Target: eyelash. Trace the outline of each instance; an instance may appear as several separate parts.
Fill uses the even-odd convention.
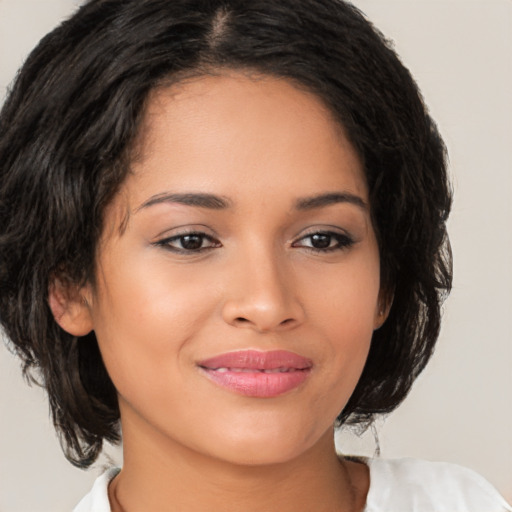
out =
[[[329,241],[328,247],[321,248],[310,246],[301,246],[304,248],[312,252],[319,253],[327,253],[345,250],[354,245],[355,241],[353,238],[346,234],[327,230],[325,231],[316,231],[303,236],[297,241],[299,242],[306,239],[311,239],[316,236],[328,237]],[[291,247],[302,247],[295,242],[294,242]],[[330,247],[333,238],[337,245]]]
[[[172,252],[183,254],[198,254],[215,248],[222,247],[219,241],[210,236],[205,233],[197,231],[191,231],[189,232],[184,232],[174,236],[158,241],[155,245],[162,247]],[[200,238],[202,243],[205,240],[209,240],[212,245],[208,247],[201,247],[197,249],[190,249],[175,247],[171,245],[174,242],[179,241],[183,242],[186,237],[195,237]]]
[[[172,252],[183,254],[199,254],[222,246],[220,242],[206,233],[196,231],[192,231],[179,234],[162,240],[155,243],[155,245],[162,247]],[[303,236],[296,242],[291,245],[295,248],[300,247],[315,253],[327,253],[345,250],[354,245],[355,241],[349,235],[331,231],[316,231]],[[205,240],[209,241],[211,245],[207,247],[200,247],[196,249],[188,249],[171,245],[176,242],[180,242],[183,246],[183,241],[188,237],[196,237],[200,239],[200,244],[204,243]],[[321,248],[310,246],[299,245],[298,242],[308,239],[312,240],[316,236],[327,237],[329,242],[327,247]],[[333,238],[337,245],[330,247]]]

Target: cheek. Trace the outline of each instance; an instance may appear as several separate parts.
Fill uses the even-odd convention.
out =
[[[380,282],[378,252],[375,246],[371,251],[365,251],[364,257],[355,253],[353,258],[347,259],[346,265],[341,265],[336,272],[324,272],[309,276],[309,288],[315,291],[310,296],[308,311],[312,321],[311,330],[322,338],[324,369],[330,375],[326,382],[334,393],[340,393],[340,398],[347,399],[357,384],[367,358],[378,312]]]
[[[321,391],[318,399],[314,403],[313,415],[320,418],[327,418],[326,426],[331,424],[345,407],[355,389],[360,378],[366,362],[371,344],[373,332],[371,325],[371,316],[366,312],[366,319],[363,311],[359,317],[354,317],[347,314],[332,311],[331,320],[323,329],[319,327],[324,344],[320,370],[322,374]]]
[[[102,276],[108,275],[108,281],[100,275],[93,316],[94,328],[106,367],[116,387],[121,394],[129,387],[133,387],[134,377],[147,382],[167,381],[170,376],[180,371],[179,361],[185,357],[188,344],[200,325],[207,323],[216,302],[208,293],[200,293],[201,283],[191,282],[191,276],[181,270],[173,272],[149,258],[136,262],[126,259],[122,261],[105,261]]]
[[[357,251],[349,254],[345,261],[333,268],[329,266],[320,267],[304,273],[306,280],[303,284],[304,290],[309,290],[307,296],[311,320],[320,323],[319,327],[328,330],[331,337],[343,339],[349,344],[352,338],[355,342],[371,335],[373,331],[378,310],[380,286],[380,275],[378,251],[375,243],[371,243]]]
[[[105,256],[97,295],[99,316],[98,321],[106,326],[124,330],[132,337],[139,332],[154,333],[148,337],[148,343],[152,338],[156,343],[161,338],[160,333],[168,342],[173,336],[192,327],[204,310],[212,306],[205,288],[205,280],[196,272],[192,273],[180,265],[171,265],[159,251],[153,248],[147,248],[143,250],[129,249],[108,252],[110,257]],[[117,252],[124,258],[116,258]],[[103,313],[106,318],[100,318]]]

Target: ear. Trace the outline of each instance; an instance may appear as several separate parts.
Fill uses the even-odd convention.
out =
[[[381,289],[378,300],[377,305],[374,321],[374,330],[379,329],[384,324],[388,317],[392,304],[393,304],[394,294],[393,292],[387,292]]]
[[[90,285],[86,285],[80,288],[59,278],[54,278],[49,285],[49,305],[55,320],[62,329],[75,336],[84,336],[93,330],[93,325],[90,307],[92,296]]]

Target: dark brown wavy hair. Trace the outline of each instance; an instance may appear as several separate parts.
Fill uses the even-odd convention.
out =
[[[171,84],[193,74],[199,75],[222,69],[246,70],[284,78],[320,97],[345,130],[364,164],[373,218],[380,250],[383,286],[394,299],[387,322],[374,334],[368,360],[352,397],[338,418],[338,425],[369,422],[375,414],[390,412],[400,403],[431,356],[440,328],[441,305],[451,286],[451,257],[445,224],[451,206],[451,192],[447,177],[445,147],[412,78],[389,43],[354,6],[340,0],[91,0],[40,42],[20,71],[0,114],[0,319],[12,349],[22,358],[25,373],[40,381],[48,392],[53,420],[67,458],[74,464],[85,468],[97,458],[104,440],[119,441],[119,411],[116,392],[103,364],[94,333],[78,339],[63,331],[56,323],[48,305],[49,282],[56,275],[78,285],[94,279],[95,250],[102,230],[103,213],[130,170],[130,151],[139,132],[149,92],[163,84]]]

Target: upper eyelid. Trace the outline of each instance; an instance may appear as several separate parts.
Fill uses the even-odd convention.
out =
[[[157,243],[167,242],[171,240],[177,240],[183,237],[190,236],[198,236],[214,242],[220,242],[216,237],[207,233],[194,230],[186,231],[162,237],[161,239],[157,240]]]
[[[157,234],[154,238],[156,241],[160,240],[169,239],[192,234],[204,235],[204,236],[212,238],[219,238],[215,231],[208,227],[204,225],[184,225],[182,226],[177,226],[170,229],[167,229]]]
[[[189,235],[198,235],[217,242],[221,241],[222,236],[217,233],[215,229],[203,224],[185,224],[180,226],[176,226],[165,230],[156,235],[153,239],[156,244]],[[329,234],[346,237],[356,242],[360,237],[354,234],[353,230],[349,230],[338,225],[320,224],[307,226],[301,230],[296,234],[288,239],[288,243],[292,244],[301,239],[316,234]]]
[[[342,233],[331,231],[318,231],[316,232],[312,232],[305,235],[303,235],[299,237],[293,242],[291,243],[295,243],[304,239],[310,238],[316,235],[325,235],[330,236],[334,238],[342,238],[355,242],[355,241],[354,237],[346,233]]]
[[[293,240],[297,241],[303,238],[307,238],[308,236],[312,236],[316,234],[328,234],[342,236],[355,240],[356,237],[350,232],[347,230],[339,227],[331,226],[321,227],[315,226],[310,227],[312,228],[308,228],[295,237]]]
[[[197,235],[220,241],[220,236],[215,233],[214,230],[209,229],[204,226],[197,227],[187,227],[183,226],[164,231],[155,236],[156,242],[179,238],[183,236],[192,235]],[[334,235],[345,236],[348,238],[355,239],[354,235],[345,229],[339,227],[331,226],[320,227],[316,226],[311,226],[292,238],[291,242],[317,234],[330,234]]]

